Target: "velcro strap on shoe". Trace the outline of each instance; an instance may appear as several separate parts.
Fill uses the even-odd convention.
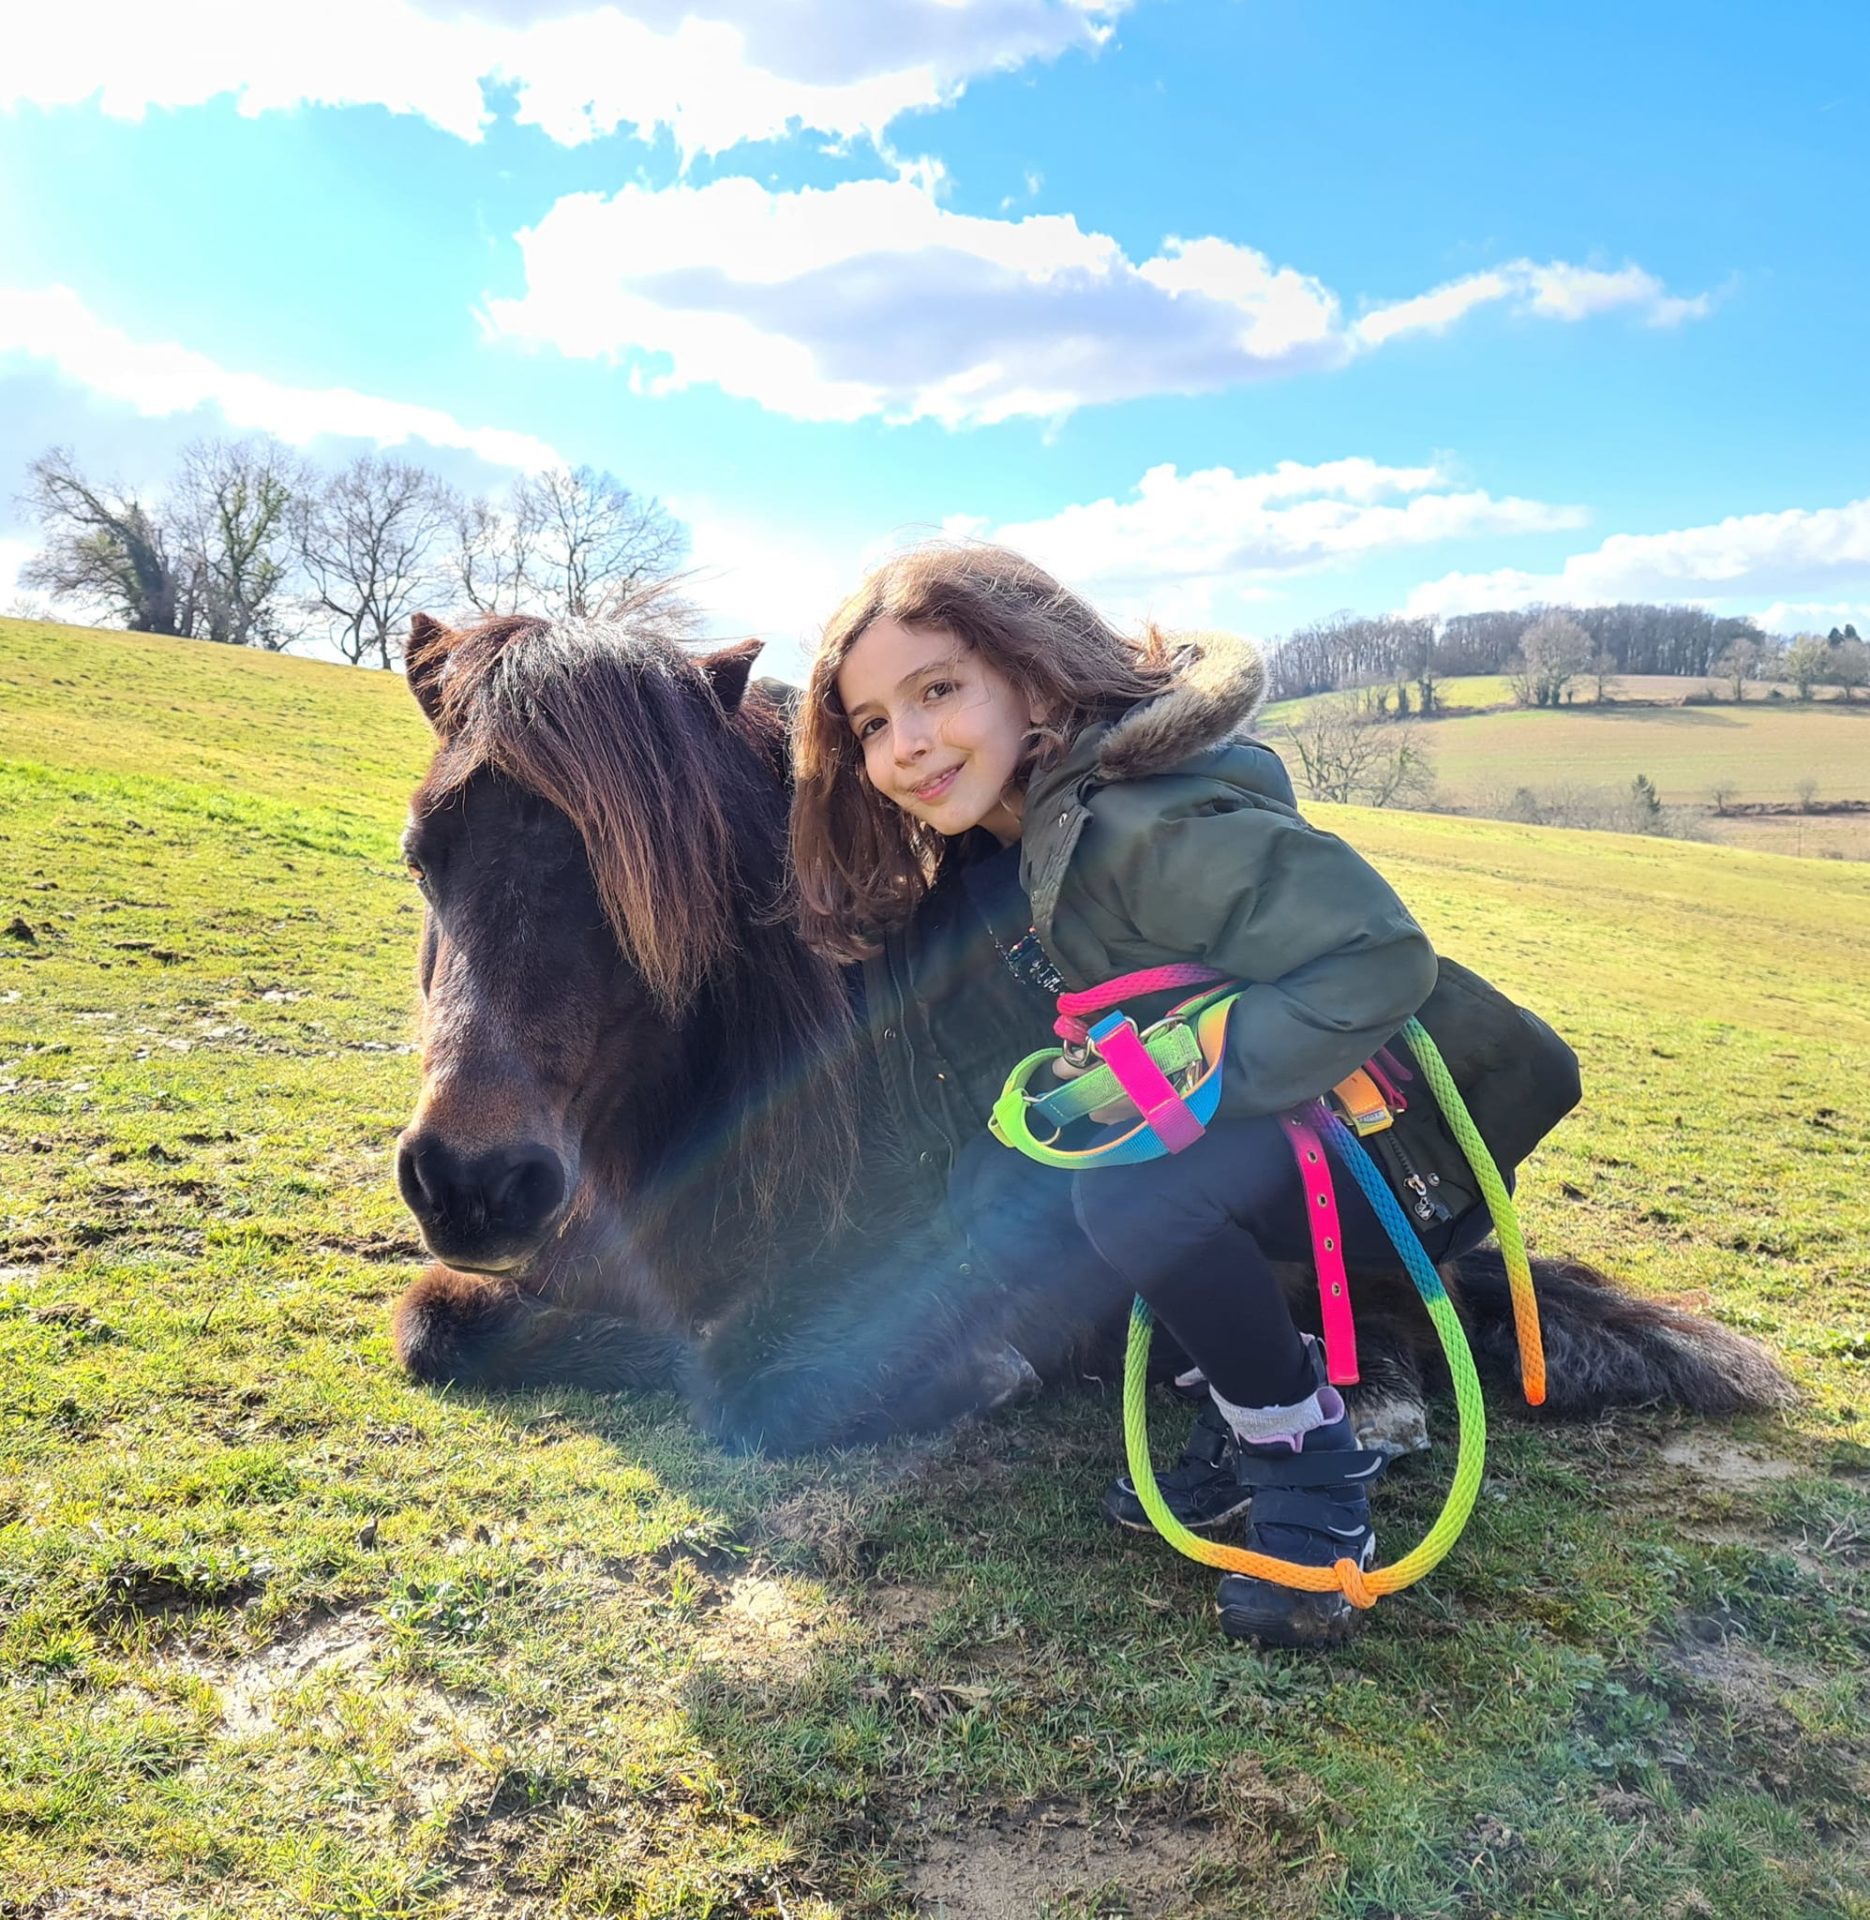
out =
[[[1287,1487],[1324,1488],[1374,1480],[1388,1464],[1389,1455],[1381,1450],[1345,1449],[1270,1455],[1242,1448],[1236,1457],[1236,1477],[1256,1489]]]
[[[1352,1529],[1368,1537],[1367,1504],[1336,1504],[1321,1500],[1317,1492],[1294,1489],[1255,1490],[1250,1510],[1250,1524],[1256,1531],[1269,1527],[1288,1527],[1318,1536],[1331,1536],[1342,1542],[1350,1538]],[[1335,1523],[1341,1520],[1351,1522],[1351,1527],[1340,1531]],[[1342,1544],[1332,1558],[1343,1557]]]

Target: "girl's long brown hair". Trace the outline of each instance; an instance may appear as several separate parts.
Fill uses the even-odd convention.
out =
[[[836,678],[856,641],[880,617],[950,633],[1009,679],[1047,720],[1014,780],[1021,789],[1034,771],[1056,759],[1087,725],[1111,719],[1162,690],[1173,677],[1169,646],[1153,626],[1127,639],[1037,565],[1002,547],[941,542],[910,549],[876,568],[833,615],[820,642],[794,722],[794,791],[792,805],[793,910],[802,937],[819,952],[838,960],[857,960],[875,952],[884,932],[907,921],[940,873],[947,845],[943,837],[876,791],[864,774],[861,748],[838,699]]]

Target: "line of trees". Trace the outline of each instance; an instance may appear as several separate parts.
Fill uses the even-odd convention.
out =
[[[1749,681],[1788,683],[1805,700],[1820,686],[1835,686],[1846,700],[1870,682],[1870,649],[1851,625],[1785,640],[1766,633],[1750,618],[1717,616],[1693,607],[1626,604],[1578,609],[1547,607],[1456,616],[1444,622],[1395,616],[1365,617],[1345,612],[1296,630],[1274,646],[1269,663],[1270,697],[1282,699],[1354,689],[1371,718],[1435,712],[1440,680],[1454,675],[1503,674],[1520,705],[1544,707],[1564,704],[1587,682],[1602,702],[1616,678],[1632,674],[1705,677],[1739,702]]]
[[[689,550],[686,529],[657,501],[586,465],[521,476],[501,496],[465,495],[419,464],[369,453],[336,470],[318,468],[275,439],[196,441],[158,495],[149,499],[83,473],[68,448],[52,447],[30,464],[21,502],[38,522],[45,545],[22,569],[21,584],[133,630],[279,650],[317,637],[356,664],[395,665],[411,613],[424,607],[456,616],[524,612],[560,617],[598,614],[677,577]],[[677,596],[668,596],[660,612],[678,631],[693,611]]]

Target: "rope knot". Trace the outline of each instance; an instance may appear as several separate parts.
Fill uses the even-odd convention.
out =
[[[1351,1605],[1365,1611],[1373,1606],[1380,1594],[1371,1586],[1363,1568],[1348,1558],[1342,1558],[1333,1565],[1340,1589]]]

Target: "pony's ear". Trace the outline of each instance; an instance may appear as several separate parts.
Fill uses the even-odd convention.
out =
[[[438,735],[443,734],[441,683],[453,637],[452,632],[425,612],[417,612],[412,616],[410,632],[405,648],[405,673],[410,689]]]
[[[699,659],[698,664],[707,678],[716,699],[725,714],[731,715],[737,711],[744,696],[753,664],[763,648],[763,641],[753,638],[732,644]]]

